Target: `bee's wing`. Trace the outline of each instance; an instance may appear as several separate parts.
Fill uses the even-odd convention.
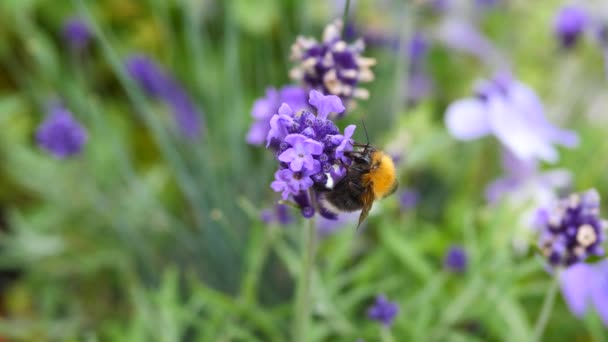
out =
[[[361,197],[362,201],[363,204],[361,213],[359,217],[357,228],[358,228],[368,215],[370,210],[371,210],[374,199],[374,196],[371,184],[367,186]]]

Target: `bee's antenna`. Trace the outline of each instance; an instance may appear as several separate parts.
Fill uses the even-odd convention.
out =
[[[366,137],[367,142],[366,145],[365,149],[366,151],[369,146],[370,145],[369,140],[368,132],[366,128],[364,120],[361,120],[364,130]]]

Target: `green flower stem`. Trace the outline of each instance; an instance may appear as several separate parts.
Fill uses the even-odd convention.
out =
[[[303,255],[302,270],[298,282],[297,287],[295,308],[294,317],[293,340],[297,342],[300,341],[308,341],[307,334],[309,329],[311,305],[311,288],[315,247],[315,222],[314,217],[308,220],[307,227],[302,231],[303,237],[302,241],[303,245]]]
[[[534,329],[534,341],[540,341],[549,319],[554,305],[559,286],[559,274],[556,274],[554,281],[552,282],[548,291],[545,296],[542,308],[539,316],[536,322]]]
[[[345,6],[344,8],[342,21],[343,23],[343,30],[346,28],[348,13],[350,5],[350,0],[346,0]]]
[[[384,342],[393,342],[395,341],[391,331],[390,327],[385,326],[383,325],[380,332],[381,341]]]

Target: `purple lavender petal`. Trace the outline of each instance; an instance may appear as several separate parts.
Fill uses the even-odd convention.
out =
[[[261,120],[268,119],[274,115],[277,109],[276,106],[279,101],[279,94],[276,89],[272,88],[266,88],[266,96],[258,99],[254,102],[252,110],[252,116],[256,119]]]
[[[589,18],[584,9],[573,5],[569,5],[561,8],[555,18],[554,27],[554,31],[561,44],[565,48],[569,48],[573,47],[589,22]]]
[[[531,125],[522,112],[515,110],[503,97],[493,96],[487,100],[489,122],[495,135],[514,155],[523,160],[529,160],[535,158],[539,158],[551,162],[555,162],[558,158],[557,152],[552,145],[536,133],[536,127]]]
[[[571,131],[559,129],[548,122],[544,114],[544,109],[542,103],[534,91],[526,85],[520,82],[514,82],[509,88],[508,95],[509,99],[515,108],[522,112],[526,117],[527,122],[533,127],[537,134],[542,135],[547,141],[569,147],[575,147],[578,143],[578,138],[577,134]]]
[[[270,121],[270,129],[267,136],[267,143],[266,148],[270,145],[273,139],[281,140],[288,135],[288,126],[293,123],[293,119],[291,116],[284,114],[280,114],[283,113],[289,112],[290,107],[285,104],[279,109],[279,114],[275,114]]]
[[[48,152],[58,159],[64,159],[79,154],[88,139],[86,130],[73,118],[71,112],[59,105],[54,105],[51,108],[45,120],[41,123],[36,132],[36,139],[40,147]]]
[[[451,135],[460,140],[471,140],[479,138],[491,133],[491,127],[488,120],[487,110],[482,101],[475,99],[463,99],[452,103],[447,109],[445,119],[446,125]]]
[[[264,122],[260,121],[258,122],[254,122],[247,133],[246,138],[247,143],[254,145],[258,145],[263,144],[266,140],[270,126],[269,122]]]
[[[282,169],[275,172],[275,180],[271,184],[271,188],[276,192],[282,192],[282,199],[285,200],[289,197],[290,194],[296,193],[296,192],[291,184],[291,180],[293,179],[293,172],[288,169]]]
[[[338,96],[334,95],[325,95],[315,90],[311,90],[309,94],[309,103],[317,109],[317,117],[322,119],[326,119],[330,113],[334,113],[339,114],[343,112],[345,108],[342,102]]]
[[[567,304],[573,314],[580,318],[586,313],[588,307],[591,288],[590,280],[593,274],[592,270],[589,265],[582,263],[578,263],[566,269],[560,274],[560,280],[562,293]]]
[[[344,154],[344,152],[352,150],[353,146],[352,145],[352,135],[353,135],[356,128],[356,125],[348,125],[344,130],[344,134],[345,135],[341,136],[341,140],[335,150],[337,159],[338,158],[342,158]]]

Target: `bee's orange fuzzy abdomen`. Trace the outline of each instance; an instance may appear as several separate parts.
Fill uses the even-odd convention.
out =
[[[371,182],[375,198],[378,199],[385,197],[394,191],[396,182],[396,173],[394,164],[392,158],[380,151],[375,151],[372,156],[372,165],[376,165],[366,176],[366,182]]]

